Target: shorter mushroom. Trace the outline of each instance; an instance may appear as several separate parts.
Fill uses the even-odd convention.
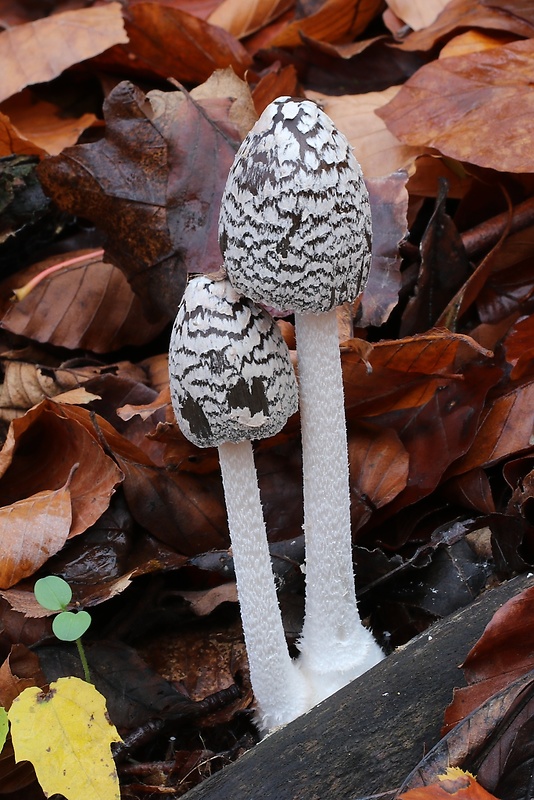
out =
[[[260,729],[270,730],[297,717],[309,708],[307,685],[297,665],[291,660],[285,638],[272,569],[251,443],[251,439],[267,438],[280,431],[291,414],[297,411],[297,386],[287,347],[275,322],[268,313],[235,291],[227,279],[218,280],[208,276],[197,276],[187,286],[172,331],[169,356],[171,398],[178,425],[187,439],[201,447],[218,446],[235,570],[239,602],[252,683],[257,706],[257,721]]]

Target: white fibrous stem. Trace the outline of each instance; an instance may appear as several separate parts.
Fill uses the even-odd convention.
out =
[[[250,669],[251,682],[257,705],[257,722],[260,728],[266,731],[285,724],[309,709],[308,691],[298,666],[291,659],[285,637],[275,586],[251,445],[250,440],[237,443],[224,443],[218,446],[225,496],[241,615]]]
[[[299,647],[301,667],[311,684],[315,702],[323,699],[379,662],[384,656],[371,633],[362,625],[356,602],[352,555],[348,454],[344,399],[336,314],[335,309],[321,314],[295,314],[297,345],[303,461],[304,509],[304,524],[306,548],[306,595],[305,618]]]

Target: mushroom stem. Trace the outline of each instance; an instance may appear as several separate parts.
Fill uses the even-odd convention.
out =
[[[336,313],[334,309],[324,313],[304,313],[295,315],[296,328],[303,458],[304,522],[306,549],[306,610],[300,645],[302,670],[308,675],[316,695],[316,702],[347,683],[381,660],[383,654],[370,632],[362,626],[356,602],[352,554],[348,452],[343,388]]]
[[[237,443],[229,442],[219,444],[219,456],[224,489],[241,614],[252,684],[258,707],[259,725],[265,731],[287,723],[309,708],[304,680],[296,663],[291,660],[286,641],[276,591],[251,444],[248,440]]]

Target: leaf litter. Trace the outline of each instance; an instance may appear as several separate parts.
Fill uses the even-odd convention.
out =
[[[0,101],[0,253],[5,260],[0,287],[0,516],[8,547],[1,562],[0,698],[6,709],[23,690],[78,674],[73,650],[53,641],[49,619],[31,598],[35,579],[53,573],[68,579],[78,606],[90,607],[94,621],[87,637],[88,658],[120,734],[141,765],[134,771],[117,755],[123,795],[136,799],[157,785],[181,794],[256,742],[249,711],[252,699],[238,616],[232,562],[216,451],[195,449],[177,430],[169,403],[166,353],[170,328],[189,273],[215,271],[221,264],[216,232],[220,197],[236,148],[265,106],[281,93],[308,96],[324,107],[355,148],[369,186],[373,213],[373,269],[363,297],[338,316],[350,453],[354,556],[363,613],[379,637],[398,647],[434,621],[471,602],[481,590],[534,565],[533,294],[534,215],[528,74],[533,62],[534,19],[528,2],[422,2],[257,1],[246,6],[233,0],[201,2],[48,3],[46,17],[34,4],[8,0],[0,4],[0,65],[9,78]],[[445,718],[448,733],[402,786],[405,794],[520,797],[533,762],[531,721],[530,593],[501,609],[463,665],[468,687],[458,690]],[[279,435],[256,446],[257,468],[286,631],[294,643],[302,622],[302,503],[299,421],[296,415]],[[32,770],[15,766],[9,736],[0,761],[0,783],[6,792],[39,791]],[[164,722],[180,718],[171,767]],[[42,279],[24,299],[14,303],[13,292],[37,276]],[[278,323],[294,350],[292,318]]]

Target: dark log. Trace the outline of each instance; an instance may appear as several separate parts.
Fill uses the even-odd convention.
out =
[[[236,762],[211,777],[185,795],[188,800],[349,800],[392,791],[399,787],[404,778],[439,739],[444,710],[451,700],[454,687],[465,685],[460,665],[497,609],[510,598],[534,583],[533,576],[520,576],[486,592],[473,603],[438,623],[387,658],[382,663],[302,717],[266,738]]]

